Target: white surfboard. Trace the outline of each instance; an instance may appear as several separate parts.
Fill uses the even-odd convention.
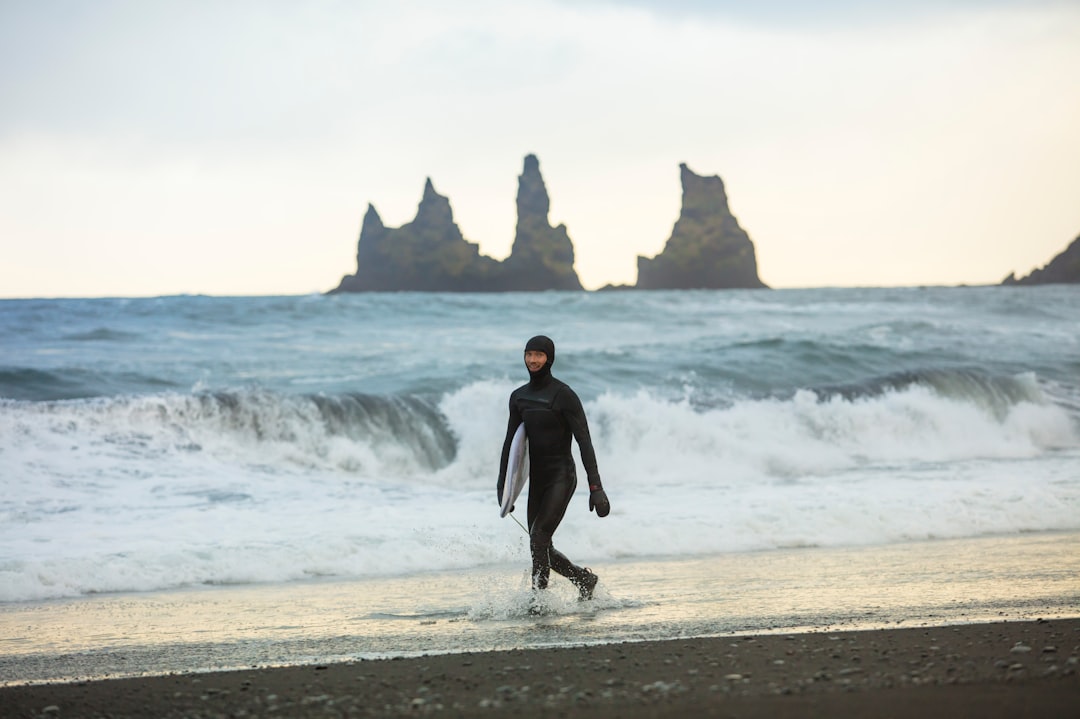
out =
[[[515,433],[511,443],[506,477],[504,485],[500,517],[505,517],[515,503],[529,477],[529,463],[527,447],[527,441],[524,422],[522,423]]]

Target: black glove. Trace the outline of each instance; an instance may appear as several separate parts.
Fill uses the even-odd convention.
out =
[[[595,511],[598,517],[606,517],[610,511],[610,503],[606,494],[601,485],[597,484],[590,485],[589,506],[590,511]]]

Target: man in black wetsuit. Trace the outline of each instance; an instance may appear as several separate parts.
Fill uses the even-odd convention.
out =
[[[501,457],[497,493],[500,504],[506,479],[511,442],[518,427],[524,422],[529,445],[529,488],[527,513],[532,559],[532,579],[535,590],[547,588],[551,568],[568,579],[578,588],[581,599],[591,599],[599,577],[587,568],[576,566],[564,555],[553,547],[552,538],[564,515],[577,484],[575,467],[571,452],[571,438],[576,439],[589,483],[589,509],[601,517],[608,516],[610,505],[602,486],[585,415],[579,398],[570,387],[550,374],[556,353],[553,341],[544,335],[529,339],[525,347],[525,363],[530,375],[530,381],[512,392],[509,402],[509,420]]]

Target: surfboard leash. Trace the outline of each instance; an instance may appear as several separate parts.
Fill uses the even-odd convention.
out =
[[[528,529],[511,513],[509,515],[518,525],[524,531],[526,535],[529,535]]]

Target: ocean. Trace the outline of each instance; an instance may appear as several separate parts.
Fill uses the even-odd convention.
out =
[[[166,605],[187,607],[171,641],[190,645],[203,616],[240,616],[262,605],[258,637],[294,647],[266,662],[306,656],[313,637],[333,637],[343,657],[581,641],[611,641],[693,633],[832,625],[845,616],[885,622],[916,606],[923,616],[986,616],[1035,602],[1040,612],[1080,612],[1080,286],[468,294],[381,294],[237,298],[186,296],[134,299],[0,300],[0,666],[30,666],[28,657],[156,642],[145,620]],[[528,544],[522,527],[498,516],[495,488],[510,391],[527,380],[521,348],[534,334],[548,334],[557,344],[553,374],[574,387],[584,403],[612,513],[603,520],[588,512],[583,482],[555,538],[556,547],[602,576],[596,605],[580,607],[563,581],[540,620],[527,615]],[[883,597],[850,607],[841,600],[810,610],[827,588],[799,573],[825,566],[854,592],[873,586]],[[253,640],[233,621],[214,646]],[[889,557],[906,583],[881,585],[880,568]],[[943,575],[948,583],[972,582],[963,597],[938,596]],[[107,633],[86,616],[111,617]],[[315,614],[334,628],[312,629]]]

